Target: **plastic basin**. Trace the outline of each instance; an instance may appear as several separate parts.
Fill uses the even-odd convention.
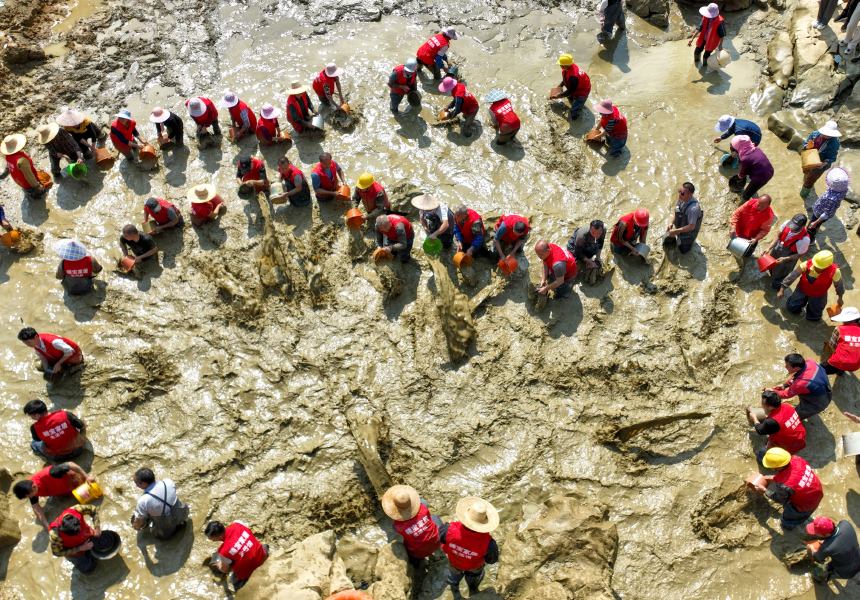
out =
[[[778,264],[776,259],[774,259],[771,255],[767,254],[760,257],[757,261],[758,268],[760,269],[760,272],[768,271],[773,268]]]
[[[431,255],[438,255],[442,251],[443,245],[441,241],[437,239],[426,238],[423,244],[423,249],[426,254]]]

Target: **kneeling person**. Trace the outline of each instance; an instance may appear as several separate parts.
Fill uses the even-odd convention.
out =
[[[768,449],[775,447],[783,448],[791,454],[796,454],[807,446],[805,439],[806,430],[800,420],[794,407],[782,401],[777,392],[773,391],[763,391],[761,395],[761,405],[766,412],[767,416],[761,423],[758,418],[751,410],[749,406],[745,408],[753,423],[756,433],[760,435],[768,436],[767,444],[756,453],[757,461],[762,461]]]
[[[61,260],[56,270],[55,277],[60,280],[65,290],[71,295],[86,295],[93,289],[93,280],[96,274],[102,271],[103,267],[91,253],[81,244],[75,240],[64,240],[57,244],[56,250],[60,256]]]
[[[87,474],[81,467],[74,463],[70,462],[58,465],[46,467],[36,473],[27,480],[16,483],[13,487],[13,492],[18,499],[28,499],[35,514],[46,529],[51,528],[39,502],[39,498],[57,496],[70,496],[73,490],[85,481],[92,482],[95,478]]]
[[[184,220],[178,208],[172,203],[167,200],[151,197],[146,200],[144,207],[144,219],[143,223],[147,223],[151,217],[157,225],[152,229],[151,233],[155,234],[167,229],[180,228],[184,227]]]
[[[377,231],[376,242],[378,247],[386,250],[392,253],[397,252],[402,263],[408,262],[411,252],[414,240],[414,231],[411,225],[407,219],[398,215],[379,215],[376,220],[376,227]]]
[[[156,244],[150,235],[138,231],[134,225],[128,224],[123,228],[120,243],[123,257],[130,256],[129,251],[132,253],[135,265],[141,264],[145,260],[155,257],[157,258],[158,249]]]
[[[231,581],[235,591],[243,587],[254,571],[268,559],[268,546],[261,544],[250,530],[243,524],[237,521],[226,527],[218,521],[212,521],[205,527],[205,534],[210,541],[221,542],[221,546],[213,556],[211,566],[224,574],[232,570]]]
[[[75,505],[63,512],[49,527],[50,546],[54,556],[67,558],[81,574],[91,573],[98,565],[98,561],[93,555],[91,551],[94,545],[92,539],[100,536],[101,532],[97,509],[94,505]],[[86,515],[90,515],[93,525],[92,529],[84,519]]]

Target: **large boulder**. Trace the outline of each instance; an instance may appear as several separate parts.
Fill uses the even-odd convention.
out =
[[[0,473],[0,549],[14,546],[21,540],[21,532],[17,520],[11,517],[9,507],[7,495],[12,484],[13,479],[7,470],[3,469]],[[5,574],[5,565],[0,569],[0,573]]]
[[[768,68],[776,84],[782,88],[786,88],[790,79],[794,72],[794,48],[788,33],[783,31],[774,36],[767,49]]]
[[[555,496],[545,502],[537,513],[513,525],[510,534],[505,538],[501,555],[497,581],[506,600],[610,600],[614,597],[610,585],[618,543],[617,527],[609,521],[605,512],[596,506],[572,496]]]
[[[805,143],[809,134],[816,129],[815,123],[810,114],[803,109],[796,109],[792,110],[782,110],[768,116],[768,129],[787,143],[789,149],[794,150],[800,150]]]
[[[663,28],[668,26],[668,17],[670,8],[667,0],[626,0],[626,4],[631,11],[638,16],[649,21],[652,25]]]
[[[810,112],[822,111],[830,105],[836,96],[848,83],[846,74],[834,72],[832,58],[828,53],[813,67],[805,71],[798,78],[797,84],[790,101],[793,106],[800,106]]]
[[[773,83],[770,83],[753,93],[750,98],[750,105],[756,115],[763,117],[778,111],[782,108],[785,94],[784,90],[779,86]]]
[[[839,130],[844,136],[840,139],[840,143],[860,143],[860,83],[854,85],[854,87],[851,93],[840,108],[836,116],[836,120],[838,124]]]
[[[820,38],[808,37],[798,34],[795,39],[793,54],[794,58],[795,75],[799,78],[807,71],[815,67],[828,51],[828,44]]]
[[[396,541],[384,546],[379,552],[375,568],[376,582],[366,591],[375,600],[410,600],[411,594],[413,569],[409,561],[406,549],[402,542]]]

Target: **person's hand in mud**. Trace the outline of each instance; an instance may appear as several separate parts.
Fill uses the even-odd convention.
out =
[[[12,227],[10,223],[5,219],[0,219],[0,225],[7,231],[12,231]]]
[[[860,417],[848,412],[843,412],[843,415],[852,421],[856,423],[860,423]]]
[[[752,412],[752,408],[750,406],[746,406],[745,409],[746,414],[749,419],[754,423],[752,424],[758,424],[760,423],[756,415]]]
[[[549,291],[549,287],[545,285],[541,285],[537,290],[537,293],[542,295],[546,295]]]
[[[471,257],[473,256],[474,246],[470,246],[466,253],[469,257]]]
[[[784,297],[785,288],[784,287],[780,287],[779,291],[777,293],[777,299],[781,299],[780,300]]]
[[[585,261],[589,269],[594,269],[598,267],[598,263],[587,258],[586,257]]]
[[[90,540],[83,544],[78,547],[78,550],[82,552],[92,549],[94,545],[92,541]]]

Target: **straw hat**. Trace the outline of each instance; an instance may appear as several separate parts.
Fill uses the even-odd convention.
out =
[[[843,192],[848,190],[850,182],[850,177],[847,171],[840,167],[833,167],[826,173],[826,182],[827,186],[835,191]]]
[[[835,316],[830,318],[831,321],[844,322],[852,321],[860,319],[860,312],[857,308],[853,307],[845,307],[839,314]]]
[[[224,94],[224,96],[222,101],[222,105],[228,108],[234,107],[239,103],[239,99],[235,93],[229,91]]]
[[[333,78],[338,77],[344,73],[344,69],[340,68],[333,62],[332,63],[328,63],[325,67],[324,71],[327,76]]]
[[[0,144],[0,153],[7,155],[13,154],[23,149],[26,144],[26,137],[22,134],[11,134],[13,135],[6,136]]]
[[[37,139],[40,144],[46,144],[55,138],[59,130],[59,125],[55,123],[54,123],[40,125],[37,129]]]
[[[193,203],[204,203],[209,201],[216,196],[216,190],[214,186],[209,184],[200,184],[190,189],[187,193],[187,199]]]
[[[451,92],[455,88],[457,84],[457,79],[450,77],[445,77],[438,87],[439,91],[444,93]]]
[[[114,115],[116,117],[125,119],[130,120],[132,119],[132,115],[128,109],[121,109],[119,112]]]
[[[261,114],[262,118],[269,119],[273,119],[277,118],[281,115],[281,111],[270,104],[266,103],[261,108]]]
[[[840,137],[843,135],[838,131],[836,122],[831,120],[826,122],[824,126],[819,129],[818,132],[823,135],[831,137]]]
[[[310,88],[306,85],[302,85],[299,81],[296,80],[291,82],[290,87],[286,92],[289,95],[296,95],[304,93]]]
[[[497,510],[490,504],[482,499],[474,497],[468,497],[460,500],[457,505],[455,512],[459,521],[468,528],[473,531],[480,532],[491,532],[497,528],[499,524],[499,516]]]
[[[170,112],[167,110],[157,106],[152,111],[149,120],[154,123],[162,123],[170,118]]]
[[[719,6],[715,3],[711,3],[706,6],[699,9],[701,15],[711,19],[716,18],[719,14]]]
[[[189,114],[193,117],[198,117],[203,116],[206,112],[206,108],[204,104],[199,97],[192,97],[187,101],[187,105]]]
[[[417,196],[410,201],[412,205],[420,210],[426,210],[424,211],[434,210],[440,206],[440,201],[431,195],[429,194],[424,194]]]
[[[382,506],[385,513],[391,518],[396,521],[405,521],[414,518],[420,510],[421,504],[418,492],[410,486],[404,485],[395,485],[385,492],[382,498]]]
[[[82,113],[68,109],[64,110],[56,120],[58,124],[64,127],[73,127],[81,124],[86,118]]]
[[[493,103],[502,100],[507,99],[508,95],[503,91],[496,89],[492,89],[487,95],[484,99],[484,103]]]
[[[602,114],[613,114],[613,106],[611,100],[607,98],[596,104],[594,108],[598,112]]]

